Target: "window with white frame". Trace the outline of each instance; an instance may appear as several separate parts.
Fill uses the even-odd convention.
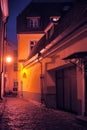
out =
[[[27,27],[31,29],[35,29],[39,28],[39,22],[40,18],[38,17],[28,17],[27,20]]]

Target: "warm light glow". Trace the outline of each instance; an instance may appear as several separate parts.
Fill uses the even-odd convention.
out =
[[[58,18],[53,18],[53,21],[58,21]]]
[[[60,16],[54,16],[50,18],[52,19],[51,20],[54,22],[58,22],[60,18]]]
[[[6,59],[6,62],[10,63],[11,61],[12,63],[12,57],[8,56]]]
[[[22,72],[22,76],[23,78],[27,78],[27,69],[23,68]]]

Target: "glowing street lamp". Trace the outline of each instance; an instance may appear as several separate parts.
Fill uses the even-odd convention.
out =
[[[6,57],[6,61],[7,63],[11,63],[12,62],[12,58],[13,57],[10,56]]]

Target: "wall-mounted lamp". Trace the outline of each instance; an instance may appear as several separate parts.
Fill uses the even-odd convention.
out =
[[[83,51],[79,52],[76,52],[62,59],[69,62],[75,65],[82,71],[82,65],[85,60],[86,57],[87,59],[87,51]]]
[[[27,78],[27,76],[25,72],[23,74],[23,78]]]

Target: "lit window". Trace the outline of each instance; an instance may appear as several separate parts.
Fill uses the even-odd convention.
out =
[[[35,29],[39,28],[39,18],[37,17],[29,17],[31,18],[27,18],[27,27],[31,29]]]

